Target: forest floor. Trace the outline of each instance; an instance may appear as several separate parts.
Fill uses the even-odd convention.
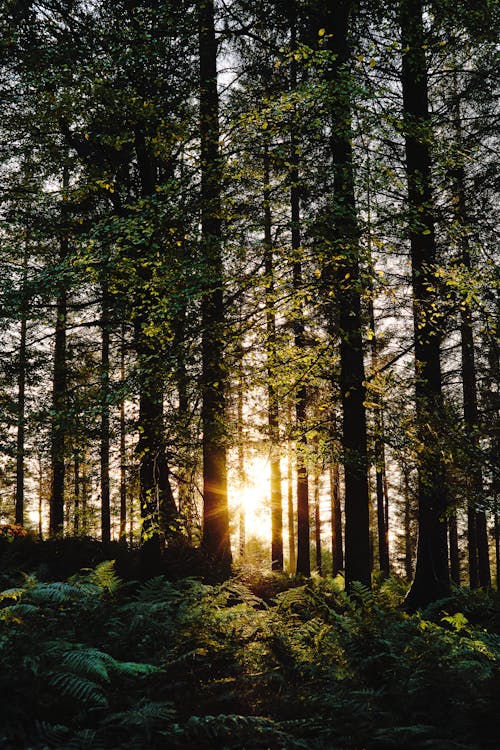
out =
[[[406,585],[393,578],[375,584],[373,593],[358,585],[349,596],[343,591],[342,578],[313,578],[301,581],[285,575],[237,575],[226,581],[207,583],[200,574],[181,577],[182,567],[142,581],[129,575],[125,554],[115,547],[116,559],[82,567],[81,551],[101,549],[98,544],[66,540],[58,546],[22,541],[0,544],[0,748],[46,750],[179,748],[229,750],[368,750],[434,748],[441,750],[497,750],[500,637],[500,600],[498,594],[456,589],[451,597],[410,616],[400,608]]]

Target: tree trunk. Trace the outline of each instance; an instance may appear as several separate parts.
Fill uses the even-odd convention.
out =
[[[162,344],[146,332],[149,320],[147,311],[152,280],[151,269],[137,258],[139,274],[142,284],[139,309],[135,311],[134,333],[138,361],[139,399],[139,438],[137,448],[139,460],[139,498],[141,517],[141,554],[144,574],[148,575],[158,571],[164,540],[177,534],[177,509],[170,482],[170,473],[167,461],[164,428],[163,399],[164,395],[163,356]],[[144,133],[139,127],[135,133],[134,142],[141,187],[141,196],[148,200],[155,192],[158,171],[156,161],[148,147]]]
[[[283,570],[283,520],[279,434],[279,417],[278,400],[274,380],[276,373],[276,325],[274,307],[274,279],[272,233],[272,221],[270,195],[270,167],[267,146],[264,156],[264,258],[266,313],[266,346],[267,368],[268,419],[270,450],[271,496],[272,538],[271,558],[273,570]]]
[[[427,72],[421,0],[400,0],[403,56],[402,67],[403,102],[405,117],[406,170],[408,186],[409,214],[409,231],[411,250],[416,382],[416,417],[420,451],[418,469],[418,512],[419,530],[415,576],[406,599],[406,608],[414,610],[450,594],[447,537],[445,472],[434,430],[439,430],[439,421],[442,416],[442,388],[441,383],[439,301],[435,292],[435,278],[436,248],[432,210],[431,163],[428,135],[430,124],[428,101]]]
[[[240,496],[240,503],[238,516],[239,538],[239,556],[240,560],[244,559],[246,543],[246,510],[243,497],[246,482],[245,467],[245,461],[243,437],[243,404],[244,400],[243,351],[241,344],[241,332],[237,354],[238,370],[237,405],[237,464],[238,484]]]
[[[26,297],[27,289],[28,255],[27,242],[25,242],[23,257],[23,265],[20,310],[20,336],[17,381],[17,407],[18,411],[17,420],[16,455],[16,478],[15,501],[15,523],[24,525],[24,496],[25,468],[24,464],[25,454],[25,426],[26,392],[27,346],[27,301]]]
[[[331,59],[327,72],[327,80],[330,88],[332,125],[331,146],[333,161],[334,200],[332,235],[332,254],[335,259],[327,263],[326,276],[328,281],[336,279],[337,301],[332,303],[329,315],[332,322],[337,311],[340,331],[340,382],[342,409],[342,444],[344,455],[345,511],[345,572],[347,589],[354,580],[371,587],[368,467],[365,401],[365,375],[363,355],[359,261],[360,252],[354,189],[349,73],[350,51],[348,47],[348,30],[352,1],[340,0],[334,6],[327,19],[328,43]]]
[[[309,478],[306,460],[307,448],[306,422],[307,418],[307,387],[303,377],[298,387],[295,398],[296,444],[296,483],[297,505],[297,561],[296,572],[307,577],[310,576],[310,529],[309,506]],[[293,326],[294,342],[299,358],[306,345],[305,338],[305,327],[302,298],[303,294],[300,203],[299,160],[294,121],[292,120],[290,138],[290,185],[291,235],[292,265],[292,280],[294,295]],[[297,66],[293,55],[290,65],[290,90],[295,91],[297,84]],[[292,50],[296,43],[295,8],[291,12],[291,44]]]
[[[293,466],[292,451],[289,443],[288,442],[287,465],[287,504],[288,526],[289,568],[290,573],[296,571],[296,554],[295,531],[295,517],[293,499]]]
[[[53,375],[51,441],[51,484],[49,529],[51,537],[61,537],[64,532],[64,507],[66,420],[65,408],[66,404],[67,373],[66,360],[67,295],[66,282],[63,278],[59,283],[58,295],[56,302],[56,316]],[[69,245],[65,227],[63,225],[59,256],[63,265],[69,253]],[[65,166],[63,173],[63,191],[67,190],[69,183],[69,175],[68,170]],[[67,213],[63,206],[61,213],[63,221]]]
[[[315,549],[316,567],[317,573],[321,576],[323,575],[322,558],[321,533],[320,497],[320,474],[319,469],[317,466],[314,473],[314,518],[315,522],[314,526],[315,532]]]
[[[126,536],[127,506],[127,487],[126,474],[127,464],[126,441],[125,399],[124,389],[125,383],[125,327],[123,322],[121,327],[120,348],[120,382],[122,390],[120,401],[120,416],[119,420],[120,428],[119,451],[120,461],[120,487],[119,491],[120,497],[120,521],[119,536],[120,540],[124,540]]]
[[[217,84],[217,45],[215,36],[213,0],[197,0],[199,53],[200,93],[201,199],[201,228],[204,269],[204,287],[202,297],[202,379],[203,475],[203,545],[205,552],[227,573],[232,560],[230,547],[225,434],[224,422],[227,375],[224,359],[225,314],[223,292],[221,201],[222,169],[219,148],[219,106]]]
[[[456,586],[460,586],[460,571],[459,548],[458,542],[457,521],[456,513],[454,511],[449,517],[448,521],[449,535],[450,561],[450,574],[451,580]]]
[[[404,553],[405,575],[407,580],[410,581],[413,575],[413,548],[411,522],[411,504],[410,481],[410,472],[405,464],[402,468],[403,480],[404,506]]]
[[[101,534],[102,542],[106,544],[111,541],[110,481],[109,469],[110,459],[110,422],[109,399],[109,372],[110,340],[110,325],[109,314],[110,300],[107,280],[103,278],[101,284],[102,299],[101,320],[101,411],[100,438],[100,477],[101,499]]]
[[[385,458],[383,407],[383,400],[376,387],[371,394],[371,399],[374,404],[374,433],[373,437],[376,479],[376,498],[379,564],[380,573],[387,578],[390,574],[390,565],[388,527],[388,498]],[[373,283],[372,239],[371,220],[371,179],[369,150],[366,155],[368,171],[367,180],[367,248],[370,277],[369,288],[370,293],[368,307],[371,336],[370,343],[372,376],[376,377],[378,369],[378,345],[376,328]]]
[[[332,541],[332,576],[334,577],[344,570],[343,540],[342,537],[342,517],[340,487],[340,474],[339,465],[336,461],[330,468],[331,515]]]
[[[473,455],[470,482],[471,496],[468,502],[468,525],[469,580],[471,588],[483,587],[488,589],[491,584],[486,516],[485,511],[476,509],[477,503],[481,503],[484,497],[483,475],[481,466]],[[479,449],[479,420],[472,309],[465,295],[460,304],[460,318],[463,410],[465,426],[468,441],[472,449]],[[465,185],[465,170],[463,164],[459,163],[454,171],[454,179],[456,191],[455,211],[457,220],[462,231],[460,254],[460,261],[464,268],[470,271],[472,266],[467,233],[468,225]],[[457,147],[462,151],[461,120],[458,103],[455,118],[455,127],[457,135]]]

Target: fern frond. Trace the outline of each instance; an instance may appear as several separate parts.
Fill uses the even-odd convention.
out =
[[[156,576],[143,583],[136,594],[135,598],[136,602],[149,603],[177,604],[182,598],[181,592],[169,581],[163,576]]]
[[[364,584],[358,581],[355,581],[351,583],[350,589],[351,593],[350,594],[352,599],[356,600],[362,606],[366,608],[374,602],[373,594],[370,588]]]
[[[137,676],[145,676],[161,672],[160,668],[148,663],[128,662],[114,660],[112,666],[114,672],[119,675]]]
[[[7,599],[13,599],[18,600],[22,597],[25,592],[24,588],[17,587],[13,588],[6,589],[0,592],[0,601]]]
[[[175,708],[173,703],[169,702],[156,702],[143,700],[136,706],[126,711],[116,712],[106,717],[104,724],[124,728],[132,728],[149,725],[158,724],[165,724],[171,722],[175,715]]]
[[[53,672],[48,675],[50,685],[63,695],[88,706],[99,707],[107,707],[108,703],[107,699],[103,693],[101,686],[96,683],[77,674],[66,672]]]
[[[77,675],[100,679],[106,682],[110,682],[108,666],[115,661],[107,654],[97,649],[91,648],[75,648],[63,653],[62,664]]]
[[[97,565],[94,571],[90,574],[89,579],[91,583],[95,583],[101,590],[113,594],[122,586],[122,582],[115,570],[115,560],[108,560]]]
[[[307,750],[307,745],[302,741],[295,738],[282,730],[280,724],[269,719],[263,717],[222,714],[217,716],[193,716],[183,725],[175,724],[168,731],[161,733],[168,737],[172,737],[182,742],[182,746],[202,748],[223,748],[227,750],[236,750],[269,747],[287,748],[287,750]]]
[[[69,604],[76,598],[80,597],[81,593],[76,586],[62,582],[51,582],[49,583],[38,583],[30,592],[30,597],[36,602],[41,605],[46,604],[54,604],[58,605]]]

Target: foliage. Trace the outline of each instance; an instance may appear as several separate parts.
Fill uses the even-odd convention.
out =
[[[192,578],[173,582],[160,575],[143,583],[120,581],[109,561],[62,582],[39,582],[33,574],[0,594],[0,646],[3,669],[0,675],[0,723],[2,747],[61,748],[302,748],[311,750],[408,747],[492,749],[496,746],[496,697],[499,686],[498,661],[500,650],[498,598],[486,593],[456,591],[455,596],[421,615],[406,615],[397,606],[404,592],[398,581],[388,581],[373,593],[359,583],[346,595],[341,579],[312,579],[298,586],[275,584],[282,592],[267,604],[237,578],[212,587]]]

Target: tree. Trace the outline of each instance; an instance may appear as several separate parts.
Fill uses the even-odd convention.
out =
[[[345,564],[346,586],[357,580],[369,587],[371,582],[369,531],[369,505],[366,415],[364,403],[366,399],[361,314],[360,248],[354,185],[354,175],[351,133],[351,81],[350,76],[349,21],[354,5],[346,0],[340,0],[325,19],[326,40],[332,57],[326,71],[330,97],[331,135],[330,143],[332,158],[333,184],[331,231],[327,239],[330,255],[324,271],[338,300],[329,304],[330,329],[334,329],[334,322],[337,314],[340,339],[340,384],[342,411],[342,439],[345,491]]]
[[[418,511],[419,531],[415,574],[405,605],[410,609],[416,609],[429,602],[450,594],[446,517],[447,505],[445,471],[436,435],[443,413],[440,354],[441,324],[437,294],[435,270],[437,255],[434,225],[434,208],[431,179],[431,156],[429,147],[430,121],[422,0],[402,0],[400,7],[402,50],[402,80],[409,218],[408,232],[410,237],[412,272],[415,366],[416,425],[419,445],[418,478]]]
[[[222,230],[221,186],[222,178],[219,148],[219,107],[217,85],[217,47],[214,24],[214,6],[212,0],[197,0],[198,39],[199,43],[201,197],[201,247],[204,277],[202,296],[202,384],[203,468],[203,546],[207,554],[227,570],[231,562],[227,489],[227,476],[224,425],[227,376],[224,360],[224,321],[223,276],[221,250]]]

